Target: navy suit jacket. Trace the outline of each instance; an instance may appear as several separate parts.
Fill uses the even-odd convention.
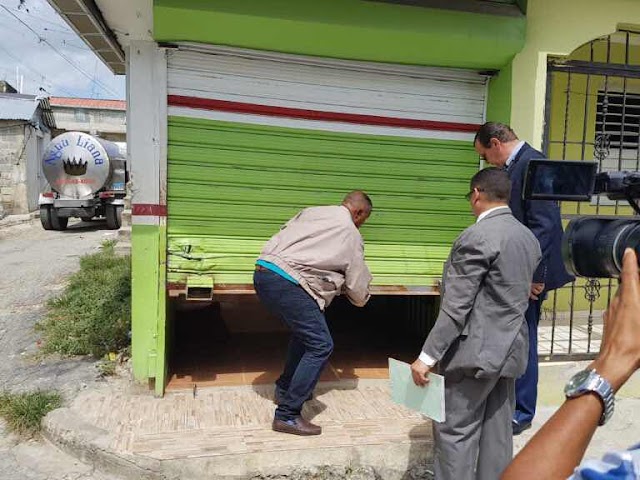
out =
[[[529,145],[525,143],[509,165],[507,171],[512,183],[511,199],[509,205],[514,216],[532,231],[539,242],[542,253],[542,258],[533,278],[534,283],[545,283],[545,290],[553,290],[562,286],[574,279],[565,269],[562,257],[561,247],[563,232],[559,205],[556,201],[536,200],[523,200],[524,181],[528,163],[532,159],[544,159],[544,155]]]

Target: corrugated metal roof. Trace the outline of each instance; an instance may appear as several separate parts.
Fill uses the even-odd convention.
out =
[[[15,94],[0,94],[0,120],[17,120],[30,121],[33,117],[36,110],[39,104],[39,100],[35,96]]]
[[[45,124],[50,128],[56,128],[55,119],[52,112],[50,103],[48,97],[43,97],[39,99],[40,108],[42,113],[42,117]]]
[[[4,94],[0,93],[0,120],[19,120],[27,122],[34,120],[36,123],[40,123],[40,118],[34,118],[37,109],[40,107],[41,119],[45,126],[49,128],[55,128],[55,121],[52,115],[48,99],[45,97],[38,97],[30,95],[14,94]]]
[[[50,97],[49,101],[52,107],[60,107],[83,108],[95,109],[116,110],[126,111],[126,102],[119,100],[102,100],[81,98],[65,97]]]

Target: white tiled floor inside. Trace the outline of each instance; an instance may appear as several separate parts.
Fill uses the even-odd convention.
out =
[[[602,316],[600,312],[593,315],[591,328],[589,326],[588,317],[583,319],[578,314],[574,319],[573,326],[558,324],[563,322],[556,318],[556,323],[555,328],[545,321],[542,321],[538,330],[538,351],[540,355],[596,354],[599,351],[603,333]]]

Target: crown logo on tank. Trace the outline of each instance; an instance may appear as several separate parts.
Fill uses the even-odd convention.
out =
[[[77,176],[85,175],[87,171],[88,162],[81,159],[83,158],[77,159],[74,156],[72,160],[68,158],[63,161],[63,166],[64,170],[68,175]]]

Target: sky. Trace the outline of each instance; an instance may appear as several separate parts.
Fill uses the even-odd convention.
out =
[[[65,22],[45,0],[0,0],[0,80],[5,80],[17,89],[22,82],[22,93],[26,94],[107,99],[125,99],[125,76],[113,74]]]

